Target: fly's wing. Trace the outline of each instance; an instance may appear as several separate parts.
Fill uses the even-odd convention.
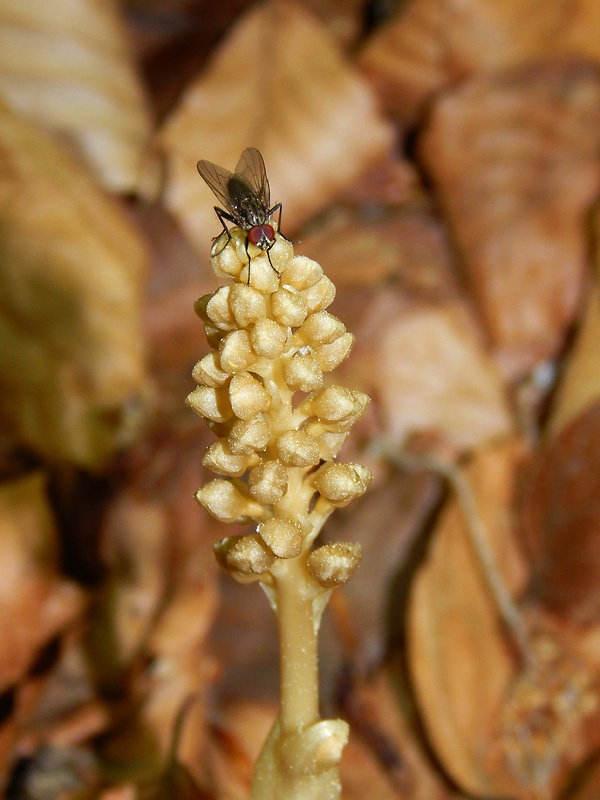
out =
[[[207,160],[200,160],[197,164],[197,169],[200,175],[224,208],[232,214],[236,212],[232,207],[232,202],[227,189],[229,180],[232,174],[231,172]]]
[[[249,185],[261,203],[264,207],[265,212],[269,209],[270,201],[270,189],[264,161],[262,155],[258,149],[250,147],[245,149],[240,158],[236,167],[235,172],[243,178]]]

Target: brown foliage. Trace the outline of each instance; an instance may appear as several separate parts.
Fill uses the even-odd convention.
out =
[[[109,0],[54,4],[0,0],[0,431],[2,478],[0,489],[0,792],[12,800],[132,800],[136,798],[241,800],[249,795],[253,763],[276,711],[277,645],[271,611],[260,589],[217,579],[211,545],[236,532],[204,516],[192,499],[203,478],[201,454],[212,437],[184,406],[192,365],[208,350],[192,302],[218,285],[207,264],[211,237],[221,231],[210,196],[194,166],[202,157],[232,169],[245,146],[260,146],[268,168],[272,203],[282,203],[282,231],[300,240],[296,252],[317,259],[338,288],[333,311],[357,336],[342,382],[373,395],[367,413],[346,445],[376,476],[364,501],[334,515],[323,537],[361,542],[364,564],[334,599],[323,624],[321,656],[325,707],[340,705],[353,730],[342,766],[345,797],[378,800],[459,800],[467,795],[516,800],[591,800],[598,796],[600,507],[600,392],[597,205],[600,186],[600,19],[596,0],[572,3],[412,0],[368,34],[359,2],[272,2],[127,1],[120,13]],[[157,180],[157,151],[164,164],[164,184]]]

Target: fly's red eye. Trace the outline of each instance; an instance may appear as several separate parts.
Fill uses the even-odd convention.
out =
[[[270,225],[263,225],[261,226],[254,226],[247,232],[248,241],[252,244],[257,246],[264,245],[265,240],[269,242],[273,241],[275,237],[274,228]]]
[[[256,245],[262,240],[263,236],[263,228],[260,226],[254,226],[249,230],[247,235],[248,239],[251,244]]]

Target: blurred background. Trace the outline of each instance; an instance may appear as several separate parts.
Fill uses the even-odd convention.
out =
[[[376,477],[364,499],[333,515],[322,536],[363,544],[363,565],[333,597],[320,634],[323,714],[348,718],[353,732],[341,766],[345,800],[596,800],[600,793],[600,303],[597,272],[600,165],[600,7],[595,0],[271,0],[267,2],[181,0],[0,0],[0,791],[7,800],[241,800],[248,797],[254,760],[277,711],[277,629],[259,585],[241,586],[218,572],[211,545],[237,531],[208,517],[193,496],[207,478],[200,459],[213,437],[183,401],[194,386],[190,370],[209,349],[193,301],[219,286],[208,261],[211,241],[221,230],[210,191],[195,170],[199,158],[233,169],[244,147],[258,147],[265,157],[273,204],[282,203],[282,229],[300,253],[316,259],[338,288],[332,310],[357,337],[353,353],[332,378],[373,398],[341,457],[369,465]],[[472,546],[473,529],[483,536],[487,563]]]

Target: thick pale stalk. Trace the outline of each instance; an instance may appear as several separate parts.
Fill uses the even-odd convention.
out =
[[[318,626],[315,622],[313,608],[315,595],[306,564],[306,555],[296,558],[283,561],[279,564],[275,579],[277,594],[277,614],[279,634],[280,676],[280,722],[282,735],[294,731],[301,730],[319,720],[318,653]]]
[[[328,595],[309,575],[305,553],[298,557],[280,562],[273,571],[275,585],[271,595],[278,623],[280,660],[280,712],[261,754],[255,770],[251,800],[338,800],[342,791],[337,767],[348,735],[348,725],[340,720],[321,720],[319,714],[318,657],[318,632],[322,611]]]

